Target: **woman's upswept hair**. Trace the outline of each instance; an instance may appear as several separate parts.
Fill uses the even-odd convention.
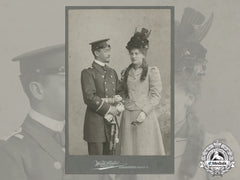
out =
[[[141,51],[144,55],[146,53],[148,48],[149,48],[149,42],[148,38],[151,32],[152,31],[147,30],[146,28],[142,28],[141,32],[138,32],[136,28],[134,34],[131,38],[129,42],[127,44],[126,48],[127,48],[129,52],[133,49],[136,49],[134,48],[141,50]]]

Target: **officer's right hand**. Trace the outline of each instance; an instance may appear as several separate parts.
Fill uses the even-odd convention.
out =
[[[110,106],[109,113],[113,115],[113,116],[117,116],[118,112],[117,108],[113,106]]]
[[[121,102],[122,101],[122,97],[120,95],[116,95],[115,94],[114,99],[115,104],[117,102]]]

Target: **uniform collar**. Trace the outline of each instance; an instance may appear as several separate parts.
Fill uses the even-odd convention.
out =
[[[106,73],[106,72],[108,69],[108,67],[105,63],[102,64],[104,64],[106,65],[102,66],[98,63],[95,61],[92,63],[92,67],[96,69],[96,70],[102,74]],[[101,63],[103,62],[99,62]]]
[[[106,65],[106,64],[102,62],[95,59],[94,62],[103,67]]]
[[[29,115],[32,119],[36,121],[42,125],[56,132],[62,132],[65,125],[65,121],[59,121],[46,116],[32,109],[31,108]]]

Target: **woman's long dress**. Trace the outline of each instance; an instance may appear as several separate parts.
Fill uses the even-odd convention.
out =
[[[154,109],[160,102],[162,86],[159,69],[156,67],[149,67],[147,75],[145,81],[140,81],[141,74],[142,72],[142,68],[134,69],[132,68],[129,72],[127,82],[128,92],[129,98],[125,102],[125,110],[122,115],[122,119],[120,127],[121,154],[122,155],[165,155],[164,147],[161,133],[160,128],[156,114]],[[131,125],[131,122],[136,120],[141,110],[147,114],[147,118],[140,124],[136,126]]]

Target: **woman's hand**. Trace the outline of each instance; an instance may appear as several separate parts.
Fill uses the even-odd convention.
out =
[[[146,118],[146,113],[142,111],[143,112],[140,112],[138,116],[136,121],[140,123],[142,123]]]
[[[140,124],[145,120],[147,116],[145,112],[141,111],[143,112],[140,112],[135,122],[134,120],[131,124],[135,126],[139,125]]]

